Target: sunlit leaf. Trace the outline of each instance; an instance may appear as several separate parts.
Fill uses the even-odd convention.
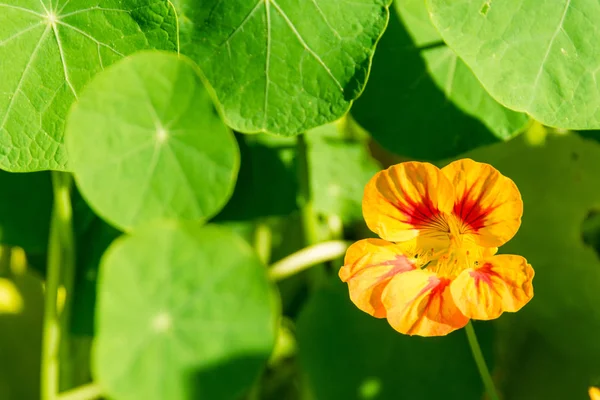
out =
[[[223,1],[177,0],[176,4],[181,19],[182,51],[198,63],[215,89],[228,124],[240,132],[268,132],[285,135],[294,135],[339,118],[350,108],[352,101],[359,96],[366,83],[375,46],[387,23],[389,0],[334,1],[330,0],[243,0]]]
[[[127,58],[96,76],[83,92],[69,115],[66,142],[77,184],[83,196],[98,215],[120,228],[128,229],[152,220],[167,218],[175,218],[201,221],[211,217],[220,210],[231,195],[239,167],[239,151],[232,133],[222,122],[215,110],[209,92],[205,87],[194,66],[189,60],[164,52],[143,52]]]
[[[501,103],[512,109],[526,112],[544,124],[557,127],[576,129],[600,128],[600,83],[597,79],[600,68],[600,60],[598,56],[598,26],[596,22],[600,16],[600,3],[593,0],[511,0],[507,1],[437,0],[427,0],[432,20],[449,46],[453,48],[475,74],[489,93]]]
[[[0,4],[0,70],[2,74],[0,81],[0,168],[14,171],[31,171],[47,169],[65,169],[69,167],[63,141],[65,119],[70,106],[93,75],[122,57],[141,49],[154,48],[174,50],[176,41],[176,17],[167,0],[3,0]]]
[[[523,129],[528,119],[526,115],[509,110],[495,101],[484,89],[470,70],[442,40],[430,21],[423,0],[404,0],[395,2],[388,28],[382,39],[374,58],[372,73],[364,95],[359,98],[352,109],[352,114],[361,125],[370,132],[377,141],[387,149],[401,155],[434,160],[455,155],[478,146],[508,139]]]
[[[265,269],[249,246],[229,231],[212,225],[204,226],[169,223],[141,230],[117,240],[103,257],[99,282],[97,341],[95,349],[95,375],[110,397],[118,399],[136,398],[149,400],[224,399],[237,399],[253,381],[271,353],[275,340],[278,305]]]

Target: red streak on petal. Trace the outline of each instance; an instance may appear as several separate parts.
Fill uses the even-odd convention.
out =
[[[394,267],[384,274],[380,276],[378,280],[374,284],[374,285],[379,283],[386,279],[394,276],[397,274],[407,272],[416,269],[415,265],[405,256],[401,254],[397,254],[394,259],[393,259],[379,263],[375,263],[367,265],[357,270],[344,281],[348,281],[352,279],[358,274],[362,272],[367,269],[375,267],[384,266],[392,266]]]
[[[417,228],[431,228],[445,232],[448,232],[448,226],[442,215],[441,211],[434,204],[427,191],[426,191],[424,196],[417,201],[409,197],[404,190],[400,189],[401,195],[401,199],[394,206],[407,218],[401,221]]]
[[[477,232],[486,226],[486,220],[490,213],[494,211],[498,206],[494,206],[483,208],[480,203],[485,192],[483,190],[476,199],[471,196],[472,187],[467,189],[459,201],[455,202],[453,209],[453,213],[466,225],[467,229],[472,231]]]
[[[496,277],[500,278],[499,274],[492,270],[493,266],[491,263],[485,263],[482,267],[470,272],[470,276],[474,279],[477,290],[479,290],[481,282],[487,284],[492,290],[492,291],[498,295],[500,294],[495,286],[492,281],[492,277]]]
[[[427,292],[430,291],[427,303],[424,309],[428,308],[435,297],[442,294],[451,281],[447,278],[440,278],[436,276],[431,276],[427,285],[418,293],[413,300],[413,301],[423,295]],[[443,297],[440,297],[440,308],[442,305]]]

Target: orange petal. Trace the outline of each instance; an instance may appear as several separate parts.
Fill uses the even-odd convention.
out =
[[[362,206],[365,220],[370,229],[384,239],[396,242],[406,241],[421,235],[426,234],[435,236],[442,232],[445,236],[449,230],[446,216],[451,212],[454,198],[453,188],[448,180],[438,168],[429,163],[413,162],[404,162],[379,172],[369,181],[365,188]]]
[[[465,326],[469,320],[459,310],[454,302],[449,289],[450,279],[442,278],[431,272],[419,269],[395,276],[389,283],[383,292],[383,304],[387,310],[387,319],[391,326],[400,333],[411,335],[430,336],[442,336]]]
[[[470,318],[482,320],[488,320],[498,318],[504,311],[515,312],[522,308],[533,296],[532,280],[534,276],[534,270],[523,257],[514,255],[498,255],[483,260],[480,267],[475,269],[470,268],[462,271],[450,286],[452,295],[458,307],[464,315]]]
[[[523,204],[519,190],[512,180],[504,176],[489,164],[479,163],[469,159],[463,159],[454,162],[443,168],[443,172],[453,184],[455,189],[455,200],[453,210],[454,216],[458,219],[460,233],[474,234],[476,243],[485,247],[498,247],[510,240],[516,233],[520,225],[523,211]]]
[[[591,387],[590,386],[589,391],[590,400],[600,400],[600,389],[596,387]]]
[[[379,239],[367,239],[354,243],[347,251],[343,266],[338,273],[341,280],[348,283],[350,298],[357,307],[363,311],[378,318],[386,317],[386,311],[381,302],[381,293],[394,276],[415,269],[414,260],[404,254],[398,245]]]

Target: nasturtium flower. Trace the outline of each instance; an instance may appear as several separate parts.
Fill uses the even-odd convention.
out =
[[[590,386],[589,391],[590,400],[600,400],[600,388],[595,387],[591,387]]]
[[[364,239],[350,246],[339,274],[342,281],[347,282],[351,299],[359,309],[377,318],[386,318],[393,328],[404,334],[427,336],[445,335],[466,325],[470,319],[487,320],[498,318],[505,311],[516,312],[533,297],[532,280],[535,273],[524,257],[516,255],[495,255],[498,247],[506,243],[516,234],[521,222],[523,203],[518,189],[512,180],[504,176],[490,165],[463,158],[440,169],[430,163],[408,162],[398,164],[376,174],[365,187],[362,207],[366,225],[382,239]]]

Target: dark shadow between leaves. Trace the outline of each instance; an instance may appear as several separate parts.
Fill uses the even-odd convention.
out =
[[[467,115],[455,106],[436,85],[428,73],[427,68],[421,54],[421,49],[417,48],[405,29],[397,12],[392,8],[388,27],[377,48],[368,84],[363,94],[356,102],[351,111],[356,121],[372,134],[373,138],[385,148],[399,155],[428,160],[435,160],[451,157],[479,146],[499,141],[480,121]],[[440,47],[437,42],[431,46]]]
[[[280,149],[256,143],[248,143],[245,135],[235,133],[240,147],[241,161],[240,170],[233,195],[222,211],[214,218],[212,222],[250,220],[262,217],[287,215],[297,209],[296,200],[296,174],[294,169],[284,163],[279,153]]]

